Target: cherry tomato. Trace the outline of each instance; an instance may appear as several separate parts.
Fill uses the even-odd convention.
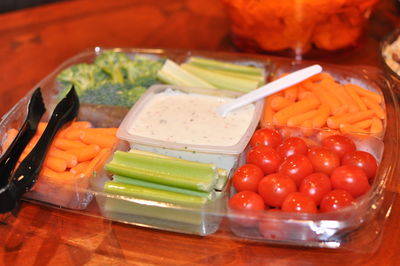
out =
[[[238,192],[247,190],[257,192],[258,186],[259,181],[264,177],[264,174],[261,168],[255,165],[251,164],[245,164],[241,166],[234,172],[232,179],[233,185]]]
[[[298,137],[290,137],[285,140],[284,140],[282,144],[277,147],[277,152],[282,156],[280,157],[285,158],[295,154],[301,154],[306,155],[308,151],[308,148],[306,142],[302,139]]]
[[[354,151],[344,155],[342,159],[342,165],[353,165],[359,167],[364,170],[364,171],[369,179],[371,179],[375,177],[377,169],[377,162],[374,156],[371,154],[367,152],[363,151]]]
[[[332,172],[331,176],[331,180],[333,189],[342,189],[347,191],[355,198],[367,192],[369,188],[369,184],[367,176],[364,171],[360,168],[356,166],[352,165],[344,165],[337,168]]]
[[[328,212],[335,211],[353,204],[354,200],[353,196],[347,191],[343,190],[333,190],[329,192],[322,198],[320,205],[320,211],[323,212]]]
[[[295,181],[296,185],[299,185],[303,178],[313,173],[313,166],[310,160],[309,160],[307,156],[300,154],[295,154],[286,158],[286,159],[279,167],[278,172],[286,175],[293,179]]]
[[[300,192],[293,192],[286,197],[282,204],[282,211],[287,212],[309,213],[316,213],[317,211],[317,207],[314,200],[308,195],[305,194]]]
[[[321,172],[330,175],[334,169],[338,167],[340,164],[340,159],[338,155],[333,151],[323,147],[320,147],[316,146],[318,147],[313,147],[309,149],[308,157],[310,160],[314,168],[315,173],[316,172]]]
[[[301,183],[299,188],[299,192],[301,192],[310,196],[315,202],[319,206],[320,202],[324,195],[331,191],[332,188],[330,179],[326,174],[317,172],[318,173],[313,173],[304,178]]]
[[[321,143],[323,147],[327,148],[334,151],[341,158],[347,153],[351,152],[356,150],[356,146],[354,142],[349,138],[341,135],[332,135],[323,139]]]
[[[260,145],[271,146],[269,147],[275,148],[282,143],[282,136],[278,131],[271,129],[265,128],[261,129],[260,129],[256,130],[250,140],[250,146],[253,147]]]
[[[262,197],[255,192],[251,191],[241,191],[234,195],[230,198],[228,204],[235,214],[240,217],[242,216],[246,218],[232,218],[232,222],[248,227],[257,225],[258,217],[264,209],[265,205]]]
[[[264,177],[259,183],[258,187],[258,191],[259,195],[263,198],[265,203],[270,206],[277,207],[281,207],[282,204],[287,195],[291,193],[296,191],[296,185],[294,181],[289,177],[278,173],[274,173],[276,174],[271,174]]]
[[[253,164],[258,166],[259,167],[263,170],[264,174],[270,174],[276,172],[276,171],[281,163],[282,159],[276,151],[272,148],[268,146],[260,145],[254,147],[250,149],[246,156],[246,159],[247,163]]]

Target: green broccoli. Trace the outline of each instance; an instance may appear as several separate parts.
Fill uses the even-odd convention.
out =
[[[114,83],[118,84],[123,83],[125,79],[125,75],[123,66],[129,62],[131,61],[128,55],[124,53],[116,52],[109,50],[110,51],[105,51],[96,57],[95,62],[95,64],[99,67],[106,73],[110,76],[112,84],[113,83]]]

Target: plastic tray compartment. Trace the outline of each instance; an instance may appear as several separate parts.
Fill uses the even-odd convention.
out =
[[[238,237],[276,244],[286,245],[354,249],[363,252],[362,248],[369,249],[377,245],[382,230],[386,215],[390,212],[390,206],[394,198],[393,185],[397,183],[396,171],[399,145],[397,140],[399,136],[399,125],[397,119],[399,111],[396,99],[391,84],[386,80],[378,69],[363,66],[347,67],[323,65],[324,70],[334,76],[337,81],[345,83],[352,82],[360,85],[368,89],[382,94],[385,98],[386,122],[384,123],[385,133],[377,137],[366,134],[351,134],[350,136],[355,142],[358,150],[366,150],[375,156],[379,164],[376,176],[370,189],[367,193],[356,199],[356,204],[335,212],[310,214],[275,212],[268,211],[252,213],[228,210],[231,231]],[[298,64],[290,64],[281,59],[274,61],[277,65],[277,74],[292,71],[310,64],[310,61]],[[298,137],[304,131],[300,128],[277,127],[279,129]],[[328,132],[318,129],[309,137],[316,141]],[[230,188],[230,197],[235,193],[234,189]]]

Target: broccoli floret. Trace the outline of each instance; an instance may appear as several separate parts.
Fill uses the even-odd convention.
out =
[[[104,105],[116,105],[130,107],[133,105],[146,90],[146,88],[138,86],[130,88],[125,85],[119,84],[109,84],[100,86],[98,88],[84,91],[79,97],[80,101],[83,103],[88,103]]]
[[[91,64],[87,64],[83,63],[81,64],[77,64],[70,67],[62,71],[57,77],[60,82],[62,87],[64,87],[67,91],[74,85],[77,91],[78,95],[84,91],[93,88],[98,85],[103,83],[107,80],[107,76],[101,70],[98,66]]]
[[[109,50],[111,51],[106,51],[97,56],[95,60],[95,64],[98,66],[106,73],[110,76],[112,83],[114,83],[119,84],[124,82],[125,77],[124,68],[123,66],[127,63],[131,61],[128,55],[124,53],[116,52]]]
[[[144,78],[147,80],[150,78],[156,80],[156,75],[158,71],[162,66],[162,62],[160,61],[153,60],[144,56],[136,56],[133,60],[125,64],[125,69],[127,76],[127,80],[131,83],[141,82],[140,80]],[[151,85],[155,83],[154,82],[152,83],[148,83]],[[147,87],[148,85],[141,85]]]

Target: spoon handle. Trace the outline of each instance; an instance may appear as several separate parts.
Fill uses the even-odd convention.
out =
[[[298,70],[287,75],[281,78],[275,80],[255,90],[241,96],[232,101],[217,108],[217,112],[222,116],[224,116],[231,111],[253,102],[280,91],[281,90],[287,88],[300,82],[312,76],[321,72],[323,68],[319,65],[314,65]]]

